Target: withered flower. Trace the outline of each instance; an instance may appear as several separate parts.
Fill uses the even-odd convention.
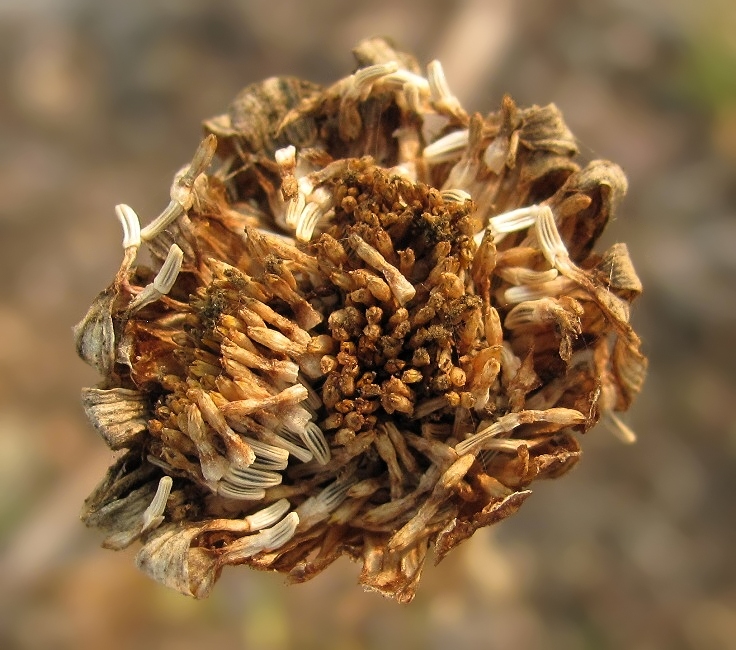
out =
[[[123,264],[110,287],[101,293],[75,331],[79,354],[103,374],[103,383],[82,393],[88,418],[119,458],[85,505],[83,521],[108,533],[104,545],[120,549],[140,539],[138,565],[156,579],[190,596],[205,597],[225,565],[238,564],[283,572],[296,582],[310,579],[344,553],[363,563],[360,584],[402,601],[411,601],[430,545],[437,561],[476,530],[513,514],[529,495],[532,480],[563,475],[581,456],[577,436],[605,417],[627,437],[632,435],[613,413],[627,409],[640,389],[646,369],[638,338],[628,323],[630,302],[642,291],[624,244],[596,254],[592,247],[627,189],[623,172],[609,161],[578,165],[576,142],[555,106],[519,108],[506,96],[497,113],[468,115],[450,91],[439,62],[429,64],[425,77],[412,57],[375,38],[356,47],[357,71],[327,88],[293,78],[274,78],[245,88],[226,113],[204,123],[208,134],[192,160],[174,179],[169,207],[143,230],[130,206],[116,207],[125,232]],[[151,266],[135,263],[141,246],[150,254]]]

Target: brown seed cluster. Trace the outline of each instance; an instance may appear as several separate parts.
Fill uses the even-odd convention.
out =
[[[404,602],[412,598],[430,547],[437,561],[476,530],[513,514],[528,496],[532,480],[562,475],[580,458],[577,436],[603,418],[627,438],[633,435],[613,413],[626,409],[640,389],[647,365],[628,321],[630,303],[642,290],[623,244],[597,255],[592,248],[627,187],[619,167],[601,160],[580,168],[574,139],[554,106],[520,109],[507,97],[497,113],[468,115],[448,88],[440,63],[431,62],[424,77],[413,58],[374,38],[356,47],[357,71],[327,88],[291,78],[274,78],[245,88],[226,113],[204,123],[208,134],[192,160],[173,180],[170,205],[144,229],[130,206],[115,209],[125,231],[122,269],[75,329],[78,353],[104,375],[100,385],[82,392],[87,416],[111,448],[122,454],[84,506],[84,522],[107,531],[106,546],[120,549],[140,539],[139,566],[154,578],[186,594],[203,598],[228,563],[284,572],[294,581],[307,581],[344,553],[363,564],[359,583]],[[135,262],[142,246],[149,250],[153,268]]]

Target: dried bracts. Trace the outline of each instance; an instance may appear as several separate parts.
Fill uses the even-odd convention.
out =
[[[344,553],[362,563],[361,584],[406,602],[412,598],[430,546],[438,560],[477,529],[514,513],[528,496],[532,480],[564,474],[581,456],[577,437],[603,417],[627,436],[631,434],[613,413],[627,408],[640,389],[647,365],[629,321],[629,304],[642,290],[623,244],[597,254],[593,245],[625,192],[627,183],[618,166],[601,160],[578,166],[576,142],[554,106],[520,109],[508,98],[489,116],[468,115],[450,91],[437,61],[423,75],[414,59],[378,39],[357,47],[358,71],[327,88],[291,78],[270,79],[244,89],[227,112],[204,123],[208,134],[190,163],[173,180],[170,205],[144,229],[130,206],[116,208],[125,233],[123,263],[111,286],[101,293],[75,331],[79,354],[104,375],[101,384],[82,393],[89,421],[120,457],[84,506],[84,522],[107,531],[106,546],[120,549],[140,539],[139,565],[156,579],[187,594],[205,597],[225,564],[241,564],[284,572],[294,581],[308,580]],[[135,262],[143,247],[151,265]]]

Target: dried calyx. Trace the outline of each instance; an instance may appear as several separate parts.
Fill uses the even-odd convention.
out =
[[[425,78],[412,58],[378,39],[356,47],[359,70],[328,88],[289,78],[271,79],[244,89],[227,113],[204,123],[208,134],[190,163],[175,178],[168,207],[144,229],[128,205],[115,210],[124,228],[123,263],[111,286],[101,293],[75,331],[78,352],[105,377],[98,387],[84,390],[84,406],[93,425],[120,457],[85,505],[83,520],[108,532],[105,545],[119,549],[141,539],[138,563],[150,576],[187,594],[205,597],[225,564],[242,564],[285,572],[294,581],[308,580],[344,553],[363,563],[360,583],[405,602],[412,599],[429,547],[437,560],[478,529],[512,514],[524,503],[533,479],[560,476],[580,458],[577,436],[604,416],[628,438],[632,433],[613,413],[627,409],[643,382],[646,364],[628,320],[629,304],[642,290],[623,244],[598,255],[591,250],[627,186],[617,166],[600,160],[580,168],[574,139],[554,106],[518,109],[509,98],[489,116],[467,115],[449,89],[439,62],[430,63]],[[135,263],[140,246],[148,247],[155,270]]]

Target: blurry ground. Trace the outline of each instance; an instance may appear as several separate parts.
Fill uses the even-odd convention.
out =
[[[206,1],[3,0],[0,11],[0,647],[10,649],[167,648],[366,648],[619,649],[736,648],[736,517],[736,295],[736,4],[725,1],[539,0],[459,2]],[[227,572],[209,602],[195,603],[157,586],[135,572],[131,552],[116,554],[98,549],[99,538],[77,522],[80,503],[101,476],[111,456],[82,417],[78,388],[95,383],[95,374],[74,357],[70,328],[118,267],[121,235],[111,208],[124,200],[148,221],[166,204],[170,178],[197,146],[200,118],[219,112],[242,85],[272,74],[291,73],[326,83],[351,71],[350,46],[370,34],[390,35],[424,61],[442,59],[452,88],[470,109],[490,110],[507,91],[521,104],[557,102],[588,158],[607,157],[621,164],[630,176],[630,195],[605,237],[628,242],[646,290],[633,315],[651,361],[649,382],[627,421],[639,432],[640,444],[625,448],[603,429],[585,439],[585,461],[562,481],[542,484],[516,517],[476,536],[437,568],[428,566],[416,602],[404,608],[355,588],[358,567],[342,561],[308,585],[286,588],[281,577],[234,569]]]

